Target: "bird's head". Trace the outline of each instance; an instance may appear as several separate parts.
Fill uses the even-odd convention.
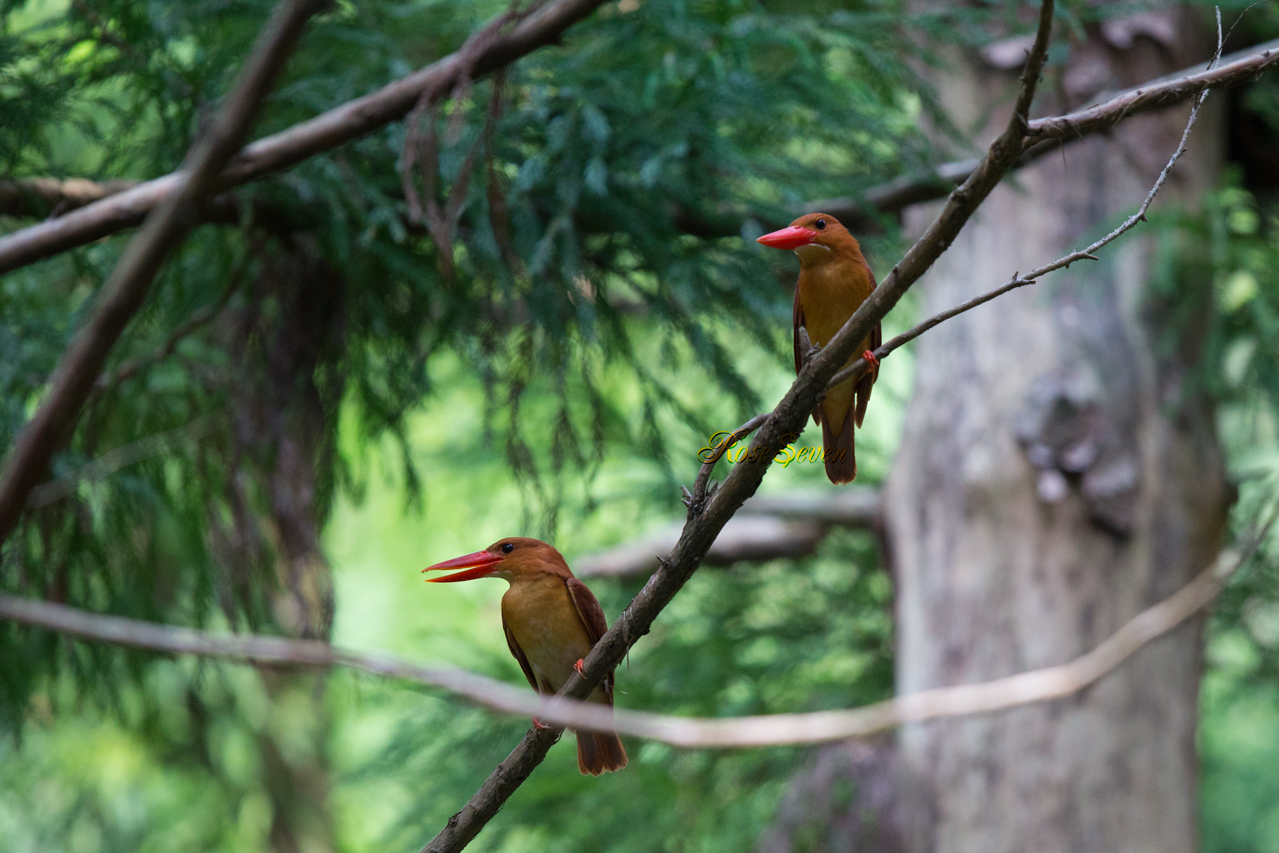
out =
[[[797,218],[788,227],[760,236],[757,240],[760,244],[779,249],[796,251],[802,265],[806,267],[833,259],[837,256],[850,253],[860,256],[860,249],[856,240],[838,220],[826,213],[811,213]]]
[[[435,564],[421,571],[426,572],[437,570],[462,570],[446,576],[427,579],[428,582],[449,583],[493,576],[512,581],[520,577],[549,572],[567,576],[571,574],[561,554],[552,546],[539,540],[522,537],[512,537],[497,541],[484,550]]]

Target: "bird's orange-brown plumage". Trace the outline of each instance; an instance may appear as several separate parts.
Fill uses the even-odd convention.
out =
[[[794,220],[788,228],[760,238],[760,243],[794,250],[799,257],[801,266],[795,294],[793,314],[794,356],[797,374],[804,365],[800,329],[804,328],[813,345],[825,346],[876,287],[876,282],[855,238],[831,215],[815,212]],[[814,420],[822,426],[825,470],[833,483],[848,483],[857,475],[853,429],[862,425],[872,387],[878,376],[878,366],[873,364],[871,371],[856,380],[846,380],[829,390],[813,411]],[[865,351],[872,351],[882,344],[881,326],[877,323],[871,333],[858,346],[846,364],[854,362]]]
[[[587,586],[574,576],[557,549],[536,539],[517,537],[500,540],[482,551],[429,567],[433,569],[465,568],[469,570],[433,580],[443,582],[489,576],[505,579],[510,585],[501,602],[503,626],[508,646],[533,689],[547,695],[557,693],[608,627],[601,607]],[[628,759],[618,735],[611,732],[578,732],[577,737],[579,770],[585,774],[595,775],[624,768]],[[608,674],[587,700],[613,706],[613,673]]]

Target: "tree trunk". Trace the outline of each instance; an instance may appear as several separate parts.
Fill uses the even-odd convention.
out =
[[[268,256],[254,296],[256,309],[245,314],[240,351],[244,353],[235,433],[269,503],[264,532],[272,543],[277,582],[270,601],[276,629],[287,637],[330,641],[334,608],[331,571],[319,545],[327,501],[316,473],[333,469],[333,439],[326,424],[326,412],[335,412],[341,398],[341,381],[322,383],[323,366],[334,364],[342,345],[344,281],[320,257],[310,238],[295,236],[280,254]],[[332,720],[325,699],[326,674],[284,672],[265,667],[260,670],[265,689],[276,710],[258,737],[264,789],[271,807],[270,846],[277,853],[329,853],[337,848],[330,805]]]
[[[899,692],[976,682],[1061,663],[1091,649],[1138,612],[1178,589],[1216,556],[1230,500],[1208,402],[1194,390],[1195,329],[1174,329],[1149,288],[1154,243],[1137,233],[1106,249],[1101,262],[1088,262],[942,325],[918,342],[916,386],[885,504],[897,586]],[[1195,622],[1152,644],[1096,686],[1071,699],[995,714],[905,727],[898,737],[899,797],[896,816],[909,851],[1151,851],[1189,853],[1196,850],[1196,718],[1201,626]],[[998,188],[921,285],[923,316],[942,310],[1086,243],[1137,206],[1174,150],[1189,111],[1177,109],[1132,119],[1111,137],[1073,143]],[[1072,47],[1069,63],[1041,86],[1053,108],[1076,105],[1104,89],[1134,84],[1206,57],[1201,18],[1165,11],[1106,24]],[[961,127],[1006,101],[1015,73],[996,48],[958,67],[941,88]],[[1188,152],[1165,188],[1165,202],[1190,203],[1214,179],[1219,163],[1220,112],[1205,107]],[[1182,282],[1177,300],[1206,297],[1208,282]]]

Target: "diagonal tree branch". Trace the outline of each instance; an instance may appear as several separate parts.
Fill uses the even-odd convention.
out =
[[[1279,38],[1235,53],[1209,62],[1206,68],[1198,64],[1121,92],[1101,97],[1097,103],[1063,115],[1030,120],[1022,151],[1013,168],[1020,168],[1060,149],[1061,145],[1110,129],[1134,114],[1173,106],[1210,89],[1251,79],[1279,63]],[[977,166],[979,159],[945,163],[926,176],[906,176],[868,190],[862,197],[844,197],[811,202],[804,206],[804,212],[825,212],[838,218],[851,229],[878,230],[872,213],[895,213],[909,206],[942,198],[950,189],[966,180]]]
[[[1053,16],[1054,0],[1043,0],[1034,45],[1027,59],[1012,119],[970,178],[952,194],[940,216],[826,347],[811,359],[757,433],[746,459],[734,466],[724,483],[705,503],[690,506],[689,519],[674,550],[585,659],[582,674],[573,674],[559,693],[570,698],[583,699],[606,674],[614,669],[631,645],[648,632],[655,618],[695,571],[725,523],[758,487],[773,457],[805,423],[820,392],[866,334],[950,244],[964,223],[1018,157],[1027,125],[1027,112],[1037,85],[1049,39]],[[467,804],[424,849],[424,853],[455,853],[468,844],[540,762],[559,734],[556,730],[531,728],[513,752],[497,767]]]
[[[573,676],[562,693],[569,698],[583,698],[604,675],[618,664],[624,652],[650,628],[654,618],[696,569],[720,529],[761,481],[772,455],[783,445],[785,437],[802,426],[819,394],[873,323],[877,322],[945,250],[971,214],[1020,156],[1029,125],[1025,118],[1041,68],[1052,18],[1052,1],[1043,2],[1035,46],[1027,62],[1014,114],[1007,128],[965,182],[951,194],[941,214],[838,335],[808,363],[775,410],[769,414],[751,445],[752,454],[733,468],[723,486],[712,493],[704,504],[694,503],[679,543],[659,570],[585,660],[583,676]],[[458,850],[474,837],[542,758],[559,734],[552,730],[531,730],[460,813],[455,816],[426,850]]]
[[[142,304],[160,267],[193,226],[198,203],[212,191],[217,175],[242,145],[259,107],[296,44],[307,21],[327,6],[327,0],[288,0],[277,5],[206,136],[194,146],[182,171],[175,174],[173,192],[150,214],[102,288],[90,319],[75,335],[52,376],[50,390],[33,417],[19,433],[0,480],[0,544],[14,528],[29,495],[48,466],[55,451],[74,426],[112,347]]]
[[[1015,272],[1009,280],[1000,286],[921,322],[877,348],[874,353],[877,360],[881,360],[895,350],[943,322],[988,302],[1007,292],[1033,283],[1049,273],[1083,260],[1099,260],[1095,253],[1120,237],[1142,222],[1146,221],[1149,208],[1177,162],[1186,152],[1190,135],[1209,90],[1205,88],[1200,91],[1192,106],[1190,114],[1177,148],[1161,171],[1138,210],[1110,232],[1082,250],[1077,250],[1027,273],[1025,277]],[[827,390],[841,382],[865,372],[870,367],[864,358],[859,358],[836,374],[828,384]]]
[[[138,224],[164,187],[153,181],[142,184],[132,181],[95,182],[82,179],[34,178],[0,181],[0,215],[61,217],[0,238],[0,272],[11,270]],[[1197,65],[1115,95],[1101,103],[1064,115],[1030,121],[1030,132],[1043,135],[1037,143],[1027,144],[1012,168],[1019,168],[1059,148],[1061,144],[1106,130],[1133,113],[1175,105],[1208,88],[1251,79],[1279,62],[1279,39],[1228,55],[1214,72],[1205,72]],[[852,231],[876,231],[880,226],[876,214],[895,214],[912,205],[942,198],[970,176],[980,161],[979,157],[940,165],[926,175],[906,175],[867,190],[861,195],[811,201],[802,206],[803,212],[825,212],[837,217]],[[677,228],[706,238],[739,236],[742,221],[753,215],[746,211],[709,216],[682,210],[675,215]],[[325,138],[324,144],[291,155],[284,165],[247,174],[234,183],[252,181],[374,130],[374,125],[349,136]],[[239,213],[232,197],[218,196],[208,201],[206,215],[210,221],[239,222]],[[265,149],[285,144],[284,134],[291,134],[288,144],[299,148],[311,142],[300,126],[256,142],[251,147]],[[93,215],[71,216],[66,213],[99,202]],[[390,85],[360,101],[393,96]],[[324,116],[349,109],[342,105]],[[137,196],[124,196],[124,192],[138,190]],[[441,65],[437,62],[418,75]]]
[[[1078,136],[1106,131],[1132,115],[1177,104],[1211,88],[1253,78],[1279,63],[1279,38],[1221,59],[1215,56],[1208,62],[1205,70],[1191,75],[1172,74],[1123,92],[1101,103],[1060,116],[1040,118],[1030,122],[1022,149],[1027,150],[1047,140],[1072,139]]]
[[[1178,146],[1160,173],[1138,210],[1113,230],[1084,249],[1074,251],[1023,276],[1015,272],[1008,281],[996,288],[931,317],[881,345],[873,353],[878,361],[943,322],[982,305],[1012,290],[1031,284],[1051,272],[1082,260],[1099,260],[1094,253],[1120,237],[1141,222],[1147,221],[1147,211],[1178,160],[1186,151],[1189,137],[1209,89],[1204,88],[1199,90]],[[729,447],[748,436],[763,424],[767,413],[755,416],[725,438],[704,461],[693,490],[685,499],[690,506],[704,500],[714,467]],[[826,392],[842,382],[863,374],[869,367],[865,358],[858,358],[836,373],[826,385]],[[1218,59],[1215,54],[1208,64],[1210,72]],[[1220,53],[1220,15],[1218,11],[1219,46]]]
[[[567,29],[593,12],[605,0],[552,0],[496,38],[484,26],[457,51],[404,78],[301,123],[247,145],[219,174],[211,186],[217,193],[291,167],[315,155],[367,135],[378,128],[404,117],[420,100],[435,101],[445,96],[465,77],[479,79],[543,46],[556,43]],[[0,238],[0,274],[117,232],[132,225],[175,192],[181,180],[181,173],[173,173],[138,185],[130,189],[88,205],[65,216],[31,226]],[[478,55],[468,48],[476,38],[487,42]]]

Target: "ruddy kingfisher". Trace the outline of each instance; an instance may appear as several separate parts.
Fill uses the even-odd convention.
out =
[[[795,251],[801,265],[793,306],[794,362],[798,374],[808,355],[801,341],[801,327],[813,345],[825,346],[877,286],[856,239],[830,214],[813,213],[795,219],[788,227],[759,237],[758,242],[769,247]],[[829,390],[813,411],[814,420],[822,426],[825,472],[833,484],[852,482],[857,473],[853,429],[861,426],[879,367],[873,352],[883,341],[879,323],[856,349],[872,368],[855,381],[848,379]],[[854,354],[844,366],[860,357]]]
[[[508,646],[531,686],[542,695],[555,695],[576,669],[580,673],[583,660],[607,629],[607,622],[598,601],[585,584],[574,576],[561,554],[549,544],[532,538],[512,537],[494,543],[484,550],[438,563],[422,571],[463,569],[427,582],[448,583],[493,576],[507,581],[509,586],[501,601],[502,622]],[[577,732],[578,765],[582,774],[597,775],[626,767],[628,759],[617,733]],[[613,674],[609,673],[586,700],[613,706]]]

